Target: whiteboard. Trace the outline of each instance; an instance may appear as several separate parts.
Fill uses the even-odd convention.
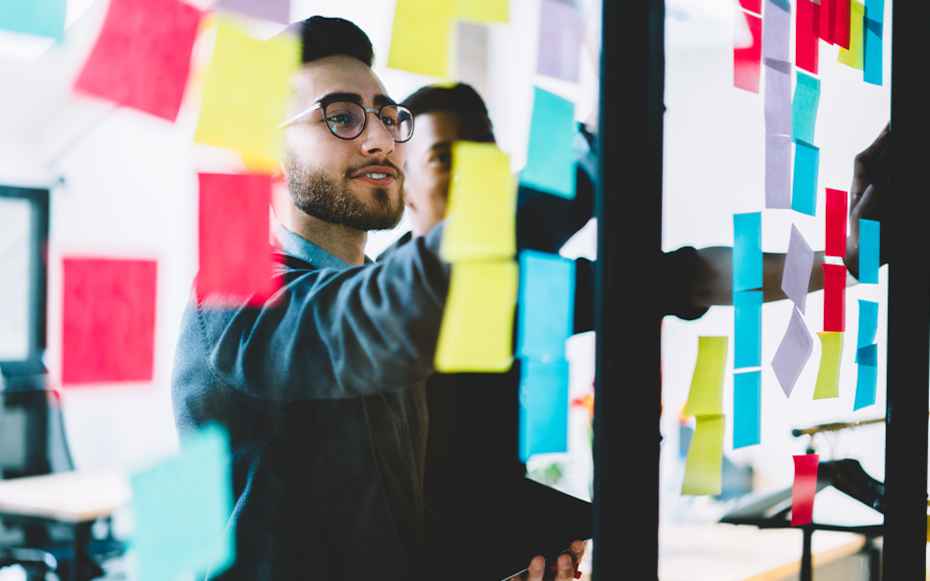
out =
[[[32,276],[31,272],[33,207],[29,200],[5,198],[0,197],[0,361],[21,360],[28,358],[30,342],[30,301]]]

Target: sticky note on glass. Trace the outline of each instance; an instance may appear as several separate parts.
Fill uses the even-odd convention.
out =
[[[513,257],[516,252],[516,208],[517,186],[516,181],[510,170],[509,156],[501,152],[495,144],[458,141],[452,145],[452,183],[450,188],[445,228],[440,250],[441,257],[448,262],[476,261],[500,259]]]
[[[516,306],[518,283],[518,268],[515,260],[501,262],[477,263],[466,262],[453,265],[448,296],[439,335],[435,363],[438,372],[501,372],[509,370],[512,363],[512,340],[514,311]]]
[[[62,384],[73,384],[107,382],[152,381],[153,373],[157,262],[147,260],[87,259],[65,258],[63,262],[63,301]]]
[[[133,493],[132,502],[135,532],[132,542],[138,563],[137,574],[138,581],[162,581],[179,578],[186,573],[204,574],[208,569],[215,574],[226,570],[235,560],[234,533],[227,529],[233,508],[230,443],[227,431],[214,423],[203,428],[195,435],[181,442],[181,455],[130,476]]]
[[[734,424],[733,445],[734,449],[759,444],[761,440],[761,371],[734,373]]]
[[[795,160],[793,180],[792,210],[812,216],[816,215],[816,204],[819,173],[819,148],[797,140],[795,148]],[[804,2],[808,0],[798,0]]]
[[[284,24],[291,24],[290,9],[290,0],[218,0],[216,6],[221,9],[236,12],[245,15],[264,19]]]
[[[819,34],[821,39],[830,44],[834,44],[834,38],[836,11],[836,0],[820,0],[820,11]]]
[[[301,57],[300,38],[276,37],[264,42],[252,38],[221,18],[218,18],[216,39],[207,75],[195,138],[197,143],[237,150],[250,160],[253,169],[271,172],[276,166],[280,133],[277,127],[285,118],[285,108],[288,98],[290,77],[298,68]]]
[[[525,463],[533,454],[567,452],[569,391],[569,364],[565,361],[557,361],[544,363],[530,359],[521,359],[519,454],[520,460]]]
[[[866,17],[878,23],[883,23],[884,15],[884,8],[885,0],[865,0],[865,6],[867,10]]]
[[[796,227],[792,224],[789,246],[784,266],[781,288],[797,307],[801,313],[805,312],[807,294],[808,294],[810,278],[814,260],[814,252]]]
[[[824,331],[845,331],[845,313],[846,279],[847,270],[845,265],[823,264],[824,276]]]
[[[762,61],[762,17],[737,9],[736,18],[744,17],[752,36],[752,45],[742,48],[734,48],[734,87],[758,94]]]
[[[798,70],[796,87],[792,107],[792,117],[793,137],[795,141],[802,141],[807,144],[813,144],[818,109],[820,97],[820,80]]]
[[[761,366],[761,318],[763,299],[763,291],[744,291],[734,293],[733,298],[735,314],[735,337],[734,364],[735,368],[754,367]]]
[[[846,257],[847,219],[847,192],[839,190],[826,188],[826,221],[825,252],[826,256],[841,257]]]
[[[766,61],[789,61],[790,53],[791,5],[788,0],[765,0],[764,24],[763,29],[763,56]],[[786,69],[786,73],[791,71]]]
[[[391,43],[388,56],[388,67],[443,78],[448,77],[449,37],[456,0],[432,0],[425,2],[418,0],[397,0],[392,30]]]
[[[455,0],[454,11],[455,17],[480,22],[509,22],[509,0]]]
[[[535,93],[526,166],[520,176],[521,183],[534,189],[565,198],[574,198],[575,188],[574,152],[572,145],[575,133],[574,118],[574,103],[539,88],[535,88]]]
[[[875,21],[868,16],[870,13],[867,8],[865,23],[865,32],[863,66],[864,73],[863,78],[866,83],[881,86],[883,78],[883,23]]]
[[[772,361],[773,370],[786,396],[790,396],[800,374],[811,355],[813,347],[813,342],[805,322],[796,308],[792,310],[792,314],[787,331]]]
[[[816,454],[794,455],[795,474],[792,492],[791,526],[799,526],[811,524],[814,500],[817,489],[817,475],[820,456]]]
[[[835,8],[833,40],[835,44],[844,49],[850,49],[850,22],[851,0],[833,0]]]
[[[790,72],[792,68],[788,61],[765,59],[765,66],[766,81],[765,86],[765,123],[767,136],[790,136],[792,132],[791,77]]]
[[[557,78],[572,82],[578,82],[582,40],[584,32],[584,22],[577,8],[571,3],[558,0],[542,0],[541,5],[537,73],[543,75]]]
[[[811,0],[797,0],[797,11],[795,64],[800,68],[814,74],[818,74],[819,60],[819,39],[820,5]]]
[[[532,358],[543,363],[565,359],[565,342],[573,334],[575,279],[575,262],[558,255],[524,249],[519,256],[520,278],[517,356]]]
[[[722,394],[727,355],[727,337],[699,337],[699,347],[697,360],[691,383],[688,401],[684,412],[685,416],[718,415],[722,413]]]
[[[858,324],[857,349],[868,347],[874,343],[877,332],[879,308],[879,304],[876,302],[859,299],[859,313]],[[859,362],[857,352],[857,363]]]
[[[766,155],[765,196],[767,209],[790,209],[791,203],[791,137],[787,135],[778,135],[766,134]]]
[[[688,453],[681,495],[719,495],[721,491],[722,466],[725,419],[724,415],[713,415],[709,416],[698,416],[696,420],[697,424]]]
[[[858,349],[857,352],[858,371],[856,392],[854,404],[854,411],[856,411],[875,404],[877,387],[877,345],[872,345]]]
[[[762,288],[763,284],[763,278],[761,240],[761,212],[734,214],[734,244],[732,257],[733,265],[733,292]]]
[[[864,219],[860,219],[859,228],[859,282],[865,284],[877,284],[879,281],[878,277],[880,250],[880,222]]]
[[[841,359],[844,341],[844,332],[818,332],[822,347],[822,355],[816,384],[813,399],[820,399],[837,398],[839,394],[839,380]]]
[[[841,47],[839,51],[838,62],[858,70],[863,70],[864,66],[864,43],[865,9],[864,5],[856,0],[851,0],[850,7],[849,44],[847,48]]]
[[[762,9],[762,0],[740,0],[739,2],[741,7],[746,10],[759,14],[761,13]]]
[[[67,0],[6,0],[0,4],[0,30],[5,30],[20,33],[60,39],[63,37]]]

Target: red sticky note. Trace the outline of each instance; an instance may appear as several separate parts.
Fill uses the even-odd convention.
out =
[[[762,53],[762,17],[738,11],[744,15],[753,37],[752,46],[745,48],[734,48],[734,86],[758,94],[760,78]]]
[[[111,0],[101,33],[75,84],[76,90],[144,111],[173,122],[177,117],[188,78],[192,51],[202,13],[195,8],[179,0]]]
[[[826,188],[826,229],[825,252],[826,256],[841,257],[846,257],[847,219],[847,192],[833,189]]]
[[[761,14],[762,10],[762,0],[739,0],[741,7],[746,10],[753,12],[757,14]]]
[[[794,455],[795,475],[792,491],[791,526],[800,526],[812,523],[812,515],[817,483],[817,474],[819,462],[819,455],[815,454]]]
[[[819,56],[819,34],[821,6],[810,0],[798,0],[797,5],[796,48],[796,65],[800,68],[814,74],[818,74]]]
[[[199,253],[200,267],[196,285],[198,296],[233,303],[262,304],[279,288],[273,277],[274,263],[269,242],[269,207],[272,183],[270,175],[199,174],[200,191],[199,238]]]
[[[836,0],[820,0],[819,35],[821,39],[830,44],[834,44],[834,36],[836,12]]]
[[[149,260],[84,259],[63,259],[63,300],[62,384],[135,381],[150,381],[153,376],[153,367],[157,262]]]
[[[822,264],[824,275],[824,332],[845,332],[845,307],[847,270],[845,265],[827,264]]]
[[[834,43],[845,49],[849,50],[850,46],[851,15],[850,10],[851,4],[851,0],[832,0],[835,8],[835,13],[833,39]]]

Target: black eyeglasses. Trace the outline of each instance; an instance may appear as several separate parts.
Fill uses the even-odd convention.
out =
[[[345,140],[351,140],[357,138],[364,131],[367,121],[367,114],[372,112],[376,114],[395,142],[402,143],[408,141],[412,136],[414,128],[414,117],[411,111],[405,107],[393,104],[383,106],[377,109],[363,107],[357,103],[346,101],[336,101],[325,104],[319,103],[290,118],[281,124],[278,129],[284,128],[318,109],[322,109],[324,122],[329,130],[335,137]]]

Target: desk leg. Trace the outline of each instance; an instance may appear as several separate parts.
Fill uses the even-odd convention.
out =
[[[801,564],[800,581],[812,581],[812,536],[814,531],[812,527],[808,526],[803,526],[803,547]]]
[[[83,576],[88,567],[86,562],[89,557],[87,551],[87,547],[90,539],[93,522],[76,523],[73,528],[73,558],[69,575],[69,581],[85,581]]]

